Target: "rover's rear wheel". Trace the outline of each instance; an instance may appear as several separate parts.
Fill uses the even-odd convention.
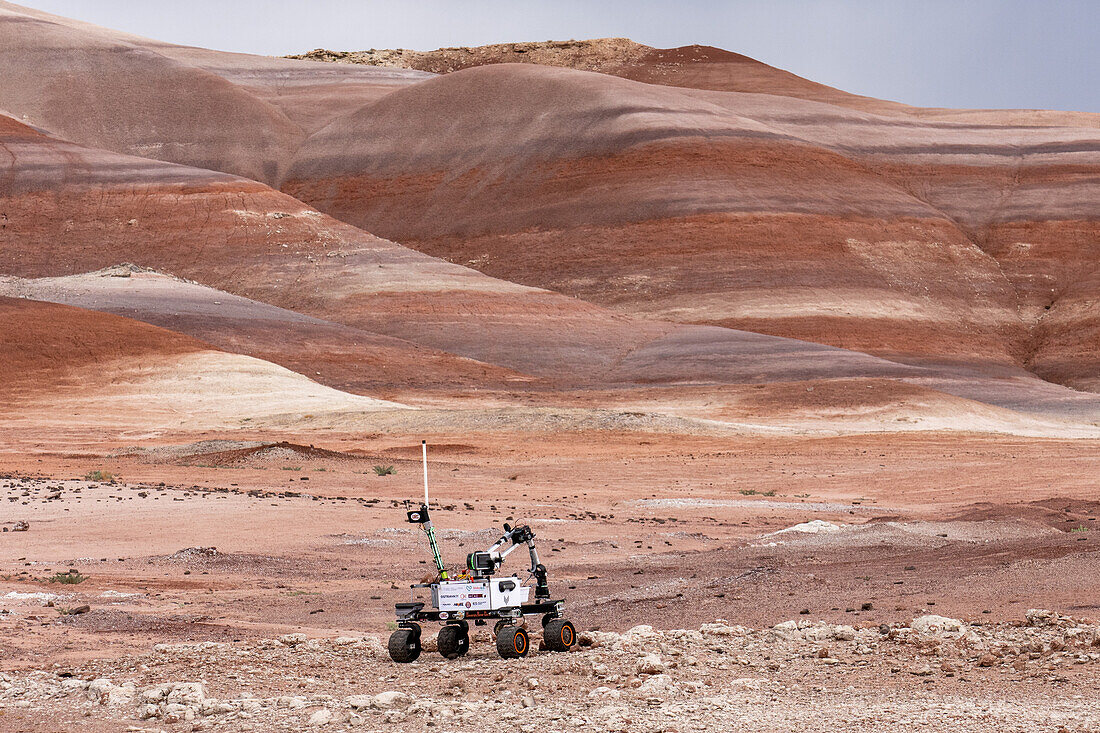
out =
[[[570,647],[576,643],[577,637],[575,629],[572,623],[564,619],[554,619],[546,624],[544,628],[544,640],[548,648],[553,651],[563,652],[568,651]]]

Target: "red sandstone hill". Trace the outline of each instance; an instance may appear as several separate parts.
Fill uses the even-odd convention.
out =
[[[560,294],[510,283],[405,248],[314,211],[297,200],[254,181],[224,174],[86,148],[53,138],[6,118],[0,118],[0,143],[11,157],[0,169],[7,220],[0,232],[0,265],[9,278],[0,284],[0,292],[106,310],[165,326],[286,365],[327,375],[332,384],[346,388],[468,383],[495,386],[539,376],[565,384],[673,381],[744,382],[767,378],[818,378],[839,375],[904,375],[922,372],[857,353],[743,332],[629,318]],[[109,269],[121,262],[195,281],[188,282]],[[384,364],[392,370],[383,378],[378,369]]]
[[[908,358],[921,353],[1017,363],[1058,382],[1095,389],[1100,332],[1087,304],[1096,297],[1092,245],[1096,238],[1100,116],[1073,112],[921,109],[847,94],[731,52],[700,46],[655,50],[622,38],[591,41],[504,44],[432,51],[312,52],[307,58],[404,67],[453,74],[454,83],[426,82],[334,123],[306,143],[283,186],[326,211],[429,252],[471,261],[486,272],[648,314],[762,330]],[[603,82],[524,70],[492,72],[474,67],[516,63],[590,70],[674,88],[704,104],[724,108],[736,133],[666,91],[664,102],[633,109],[626,99],[653,100],[654,91],[624,91],[602,75]],[[304,171],[325,169],[323,147],[354,128],[371,159],[320,193]],[[412,164],[401,177],[375,173],[392,158],[362,126],[376,112],[383,126],[408,112],[417,131],[405,130],[393,158]],[[416,134],[442,151],[449,136],[460,137],[449,160],[424,161],[423,146],[406,146]],[[432,215],[402,223],[403,201],[424,207]],[[811,253],[778,255],[774,241],[808,247]],[[443,114],[414,117],[437,94]],[[776,137],[764,142],[745,126],[758,122]],[[538,151],[536,166],[523,168],[524,144]],[[551,118],[537,129],[525,125],[524,112]],[[520,86],[528,84],[548,101],[544,108]],[[505,227],[493,220],[503,209],[516,212]],[[607,106],[596,100],[595,85],[605,86]],[[482,157],[474,161],[463,152],[481,145]],[[565,209],[576,213],[574,223],[561,218]]]
[[[710,52],[648,59],[654,50],[627,49],[621,63],[608,56],[597,73],[527,64],[492,64],[435,77],[419,71],[248,56],[163,44],[0,2],[0,58],[8,75],[0,88],[0,141],[9,155],[0,161],[2,291],[127,315],[316,376],[327,384],[361,392],[479,386],[524,399],[531,391],[645,385],[722,391],[725,385],[831,379],[895,379],[1037,414],[1091,421],[1094,400],[1041,382],[1024,369],[1076,386],[1095,385],[1097,324],[1092,318],[1096,131],[1087,125],[1049,127],[1022,113],[944,115],[892,105],[869,105],[738,56]],[[165,274],[132,278],[133,287],[107,287],[87,274],[128,262]],[[643,67],[669,73],[641,81]]]
[[[1072,301],[1093,286],[1062,281],[1063,263],[1088,261],[1094,221],[1095,167],[1100,159],[1100,134],[1090,129],[980,128],[957,124],[907,122],[774,95],[687,92],[590,73],[525,65],[497,65],[466,70],[407,87],[330,124],[301,147],[283,185],[284,190],[346,221],[430,253],[470,264],[494,276],[561,291],[633,314],[728,326],[808,339],[900,358],[945,357],[1043,368],[1048,361],[1081,361],[1076,379],[1089,380],[1097,362],[1088,348],[1051,337],[1063,293]],[[1071,328],[1093,328],[1087,321],[1076,320]]]

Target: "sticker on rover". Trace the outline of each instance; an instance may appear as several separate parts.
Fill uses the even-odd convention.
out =
[[[468,609],[473,610],[490,610],[488,586],[486,583],[456,582],[444,582],[439,584],[438,606],[441,611],[448,611]]]

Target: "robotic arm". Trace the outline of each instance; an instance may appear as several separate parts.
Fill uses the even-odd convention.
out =
[[[531,563],[530,573],[536,580],[536,599],[549,598],[550,594],[548,585],[546,568],[540,561],[534,542],[535,535],[527,525],[514,528],[505,523],[503,535],[487,551],[470,553],[467,559],[467,564],[470,571],[478,576],[483,577],[492,575],[502,564],[506,556],[523,544],[527,544]],[[501,548],[510,543],[508,547],[501,552]]]

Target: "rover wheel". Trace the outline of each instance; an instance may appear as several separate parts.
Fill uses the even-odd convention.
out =
[[[421,636],[420,629],[400,628],[391,634],[388,643],[388,650],[391,657],[395,662],[404,663],[412,662],[418,658],[421,652]]]
[[[530,648],[529,636],[524,628],[514,625],[508,625],[501,629],[496,638],[497,651],[502,658],[518,658],[526,656]]]
[[[438,649],[442,656],[448,659],[454,659],[464,655],[468,652],[470,644],[468,633],[459,625],[446,625],[440,631],[437,638]]]
[[[575,629],[572,623],[564,619],[554,619],[545,625],[543,638],[548,648],[553,651],[563,652],[568,651],[571,646],[576,643],[577,637]]]

